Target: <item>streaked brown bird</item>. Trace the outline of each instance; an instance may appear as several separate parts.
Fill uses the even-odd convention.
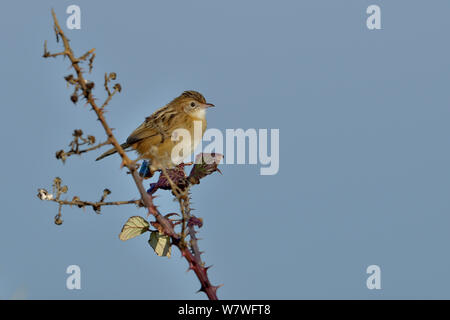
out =
[[[143,123],[130,134],[125,143],[120,146],[125,150],[132,149],[136,151],[142,159],[150,159],[150,170],[154,172],[162,167],[169,168],[177,164],[173,162],[172,155],[172,151],[174,147],[178,142],[171,138],[175,130],[179,129],[183,129],[187,130],[192,138],[190,141],[182,141],[182,143],[190,143],[185,148],[191,152],[188,154],[183,154],[183,158],[191,155],[200,141],[194,139],[194,122],[197,121],[201,124],[201,133],[200,140],[202,138],[207,126],[206,117],[206,109],[215,105],[207,103],[203,95],[196,91],[186,91],[166,105],[147,117]],[[101,155],[95,160],[99,160],[117,152],[114,147]]]

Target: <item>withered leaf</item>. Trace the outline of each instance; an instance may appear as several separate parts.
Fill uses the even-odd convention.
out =
[[[188,177],[189,181],[193,184],[198,184],[202,178],[206,177],[206,176],[211,174],[216,171],[220,172],[218,165],[223,158],[223,154],[213,153],[201,153],[196,156],[195,163]]]
[[[114,85],[113,89],[117,90],[119,93],[121,92],[122,88],[120,84],[118,83]]]
[[[174,183],[176,185],[182,190],[186,187],[188,183],[186,177],[184,169],[184,164],[182,164],[170,169],[166,169],[167,174]],[[170,190],[171,188],[169,181],[162,171],[156,183],[152,183],[150,189],[147,191],[152,194],[158,189]]]
[[[189,218],[188,222],[188,226],[190,227],[197,226],[200,228],[203,226],[203,219],[201,218],[197,218],[197,217],[193,215]]]
[[[75,129],[72,135],[75,137],[81,137],[83,135],[83,131],[80,129]]]
[[[92,145],[93,144],[94,144],[96,140],[95,136],[89,135],[87,136],[88,142],[88,143]]]

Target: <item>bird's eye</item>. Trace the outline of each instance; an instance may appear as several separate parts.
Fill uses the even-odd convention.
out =
[[[195,107],[195,102],[191,102],[190,106],[193,107]]]

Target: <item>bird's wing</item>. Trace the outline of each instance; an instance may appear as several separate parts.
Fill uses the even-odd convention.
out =
[[[159,134],[155,127],[148,124],[149,123],[143,122],[139,127],[134,130],[126,140],[127,144],[132,145],[144,139],[156,136]]]
[[[153,138],[156,143],[160,142],[167,138],[171,138],[168,129],[169,129],[166,123],[168,117],[175,113],[167,105],[154,113],[150,116],[146,118],[144,122],[137,128],[133,131],[127,139],[127,144],[131,145],[140,141],[144,139]]]

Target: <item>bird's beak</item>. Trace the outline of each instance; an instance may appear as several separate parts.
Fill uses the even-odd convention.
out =
[[[215,105],[210,103],[206,103],[204,104],[205,108],[214,107],[215,107]]]

